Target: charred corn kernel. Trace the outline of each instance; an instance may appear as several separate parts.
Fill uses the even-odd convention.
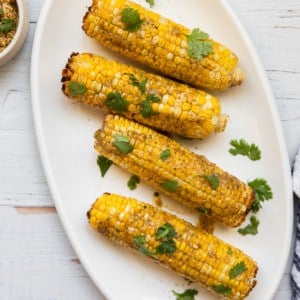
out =
[[[213,52],[199,61],[188,56],[188,45],[186,35],[190,34],[191,30],[137,4],[131,1],[125,0],[117,0],[112,2],[111,0],[94,0],[83,20],[83,29],[87,35],[95,39],[103,45],[118,53],[179,80],[195,86],[215,90],[224,90],[229,87],[238,85],[243,81],[244,76],[241,70],[236,67],[238,60],[237,56],[227,48],[215,41],[211,40],[213,43]],[[121,19],[122,11],[127,7],[137,10],[143,23],[139,29],[134,32],[127,32]]]
[[[128,118],[132,119],[163,131],[167,131],[191,138],[204,138],[214,132],[220,132],[224,130],[227,122],[227,116],[221,113],[221,105],[219,100],[203,91],[198,90],[177,82],[143,71],[143,70],[103,58],[104,57],[86,53],[81,54],[72,54],[64,70],[62,71],[63,91],[68,97],[73,98],[92,106],[98,107],[105,111],[116,112],[108,108],[107,103],[107,98],[110,93],[120,92],[125,101],[129,102],[129,106],[120,113]],[[145,117],[141,112],[141,103],[146,99],[147,95],[154,95],[158,98],[158,102],[151,102],[152,115]],[[75,96],[70,93],[70,83],[75,81],[87,87],[85,92]],[[137,84],[147,79],[144,93],[139,89]],[[132,75],[137,79],[138,83],[134,84],[130,79]]]
[[[178,201],[188,206],[196,209],[201,213],[208,216],[226,225],[234,227],[240,225],[244,220],[251,207],[254,198],[254,194],[251,188],[240,180],[224,171],[213,163],[207,160],[204,156],[193,153],[181,146],[177,143],[164,135],[160,134],[149,128],[117,115],[107,115],[104,120],[102,129],[98,130],[95,134],[95,147],[98,152],[121,167],[136,175],[142,180],[152,186],[158,191],[165,194]],[[114,144],[116,134],[126,137],[133,148],[132,152],[125,154],[120,151]],[[206,176],[210,175],[217,177],[218,183],[218,187],[214,189]],[[170,154],[166,159],[162,160],[160,156],[165,149],[170,149]]]
[[[258,268],[256,262],[240,250],[210,234],[195,227],[191,224],[175,216],[147,203],[140,202],[132,198],[127,198],[113,194],[104,194],[96,200],[87,214],[90,224],[94,229],[108,237],[117,243],[138,251],[139,249],[135,241],[137,237],[145,237],[143,246],[146,250],[151,251],[155,255],[148,256],[171,269],[181,276],[201,284],[208,289],[215,292],[219,286],[225,286],[227,291],[225,298],[238,300],[243,299],[247,296],[256,284],[255,278]],[[160,242],[156,237],[155,232],[165,224],[170,224],[174,229],[176,233],[174,238],[175,244],[175,248],[173,252],[168,254],[155,254],[155,250],[159,246]],[[230,275],[230,270],[234,269],[238,263],[245,265],[243,271],[237,276],[233,278]],[[113,207],[114,214],[110,213]]]

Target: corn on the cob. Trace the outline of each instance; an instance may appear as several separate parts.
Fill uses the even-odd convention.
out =
[[[69,59],[68,63],[62,73],[63,91],[68,97],[73,98],[92,106],[98,107],[105,111],[120,113],[129,118],[157,129],[174,133],[191,138],[203,138],[214,132],[219,132],[224,130],[227,122],[227,117],[221,113],[221,105],[218,99],[204,92],[154,74],[148,73],[140,69],[103,58],[103,57],[87,53],[79,54],[73,53]],[[86,90],[82,93],[73,94],[69,84],[73,82],[77,82],[85,86]],[[118,92],[124,101],[113,107],[109,106],[109,95],[115,95]],[[143,109],[145,104],[148,105],[148,110]],[[122,103],[129,104],[122,107]],[[153,102],[150,97],[155,100]]]
[[[184,277],[201,284],[208,289],[217,293],[227,299],[244,299],[254,287],[256,283],[257,264],[248,256],[238,249],[231,245],[204,231],[199,230],[191,224],[173,215],[151,205],[146,203],[140,202],[132,198],[127,198],[113,194],[104,194],[97,199],[88,213],[87,213],[90,225],[99,232],[107,236],[119,244],[124,245],[148,255],[163,265],[171,269]],[[171,251],[157,251],[164,240],[158,238],[157,233],[159,228],[163,228],[171,230],[175,230],[172,240],[173,246]]]
[[[212,53],[199,60],[190,57],[188,45],[187,36],[191,34],[191,30],[139,5],[131,1],[125,0],[94,0],[83,20],[83,29],[87,35],[94,38],[105,46],[118,53],[179,80],[195,86],[213,90],[224,90],[232,86],[239,85],[243,80],[244,75],[240,69],[236,67],[238,60],[237,56],[230,50],[222,45],[210,39],[206,39],[212,43]],[[133,32],[127,31],[122,20],[122,11],[128,7],[138,11],[142,23],[140,28]]]
[[[176,142],[165,136],[156,132],[151,129],[120,116],[116,115],[107,115],[104,120],[102,129],[98,130],[95,134],[95,148],[101,154],[123,168],[136,175],[142,180],[154,187],[155,189],[188,206],[196,209],[201,213],[211,216],[215,220],[232,227],[239,226],[244,220],[251,207],[254,198],[254,194],[251,188],[240,180],[224,171],[213,163],[207,160],[204,156],[193,153],[181,146]],[[214,186],[212,180],[218,183],[218,187]],[[120,149],[120,144],[125,149]],[[163,153],[169,153],[164,157]]]

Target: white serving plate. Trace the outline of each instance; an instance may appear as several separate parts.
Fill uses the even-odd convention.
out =
[[[104,192],[113,192],[147,201],[152,202],[153,189],[141,183],[135,191],[130,191],[126,184],[130,174],[115,166],[110,169],[105,178],[101,178],[96,162],[97,154],[93,148],[93,132],[101,126],[103,114],[96,110],[69,100],[62,94],[60,79],[62,70],[72,52],[91,52],[122,61],[126,61],[98,44],[84,34],[81,28],[82,18],[91,1],[87,0],[79,1],[69,0],[60,1],[46,0],[37,27],[32,56],[31,82],[34,119],[40,153],[47,178],[59,215],[69,238],[83,265],[93,280],[106,297],[110,299],[151,300],[175,299],[171,290],[183,291],[187,288],[197,288],[199,293],[196,299],[218,299],[195,284],[188,286],[186,281],[172,272],[159,266],[143,256],[117,246],[107,239],[99,235],[89,227],[85,214],[94,200]],[[242,249],[259,263],[258,284],[248,298],[254,300],[260,299],[269,300],[274,295],[284,271],[291,242],[293,215],[291,184],[289,165],[279,118],[270,88],[258,58],[243,28],[224,0],[170,0],[166,1],[156,0],[155,10],[190,27],[200,27],[205,31],[209,32],[211,37],[227,45],[237,53],[240,59],[240,65],[246,74],[246,81],[240,86],[219,94],[223,104],[223,111],[230,115],[230,121],[225,132],[201,141],[180,141],[195,152],[204,154],[223,168],[245,181],[260,177],[265,178],[273,189],[274,199],[263,204],[263,208],[257,215],[260,221],[259,234],[255,236],[240,236],[235,229],[230,229],[219,226],[214,234]],[[231,156],[228,152],[230,139],[244,138],[259,145],[262,151],[262,160],[254,162],[245,157]],[[196,214],[164,198],[165,208],[180,215],[188,220],[195,221]]]

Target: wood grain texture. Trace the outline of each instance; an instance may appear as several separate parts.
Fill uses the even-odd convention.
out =
[[[20,53],[9,63],[0,67],[0,244],[0,299],[31,299],[35,300],[46,299],[104,299],[86,274],[70,245],[53,207],[53,203],[41,165],[34,133],[31,108],[29,79],[31,47],[38,17],[44,0],[28,0],[30,20],[30,29],[24,46]],[[282,123],[290,160],[292,162],[300,142],[300,14],[300,0],[227,0],[245,27],[257,50],[268,76],[276,101]],[[283,300],[290,299],[289,275],[291,263],[291,257],[274,300]]]

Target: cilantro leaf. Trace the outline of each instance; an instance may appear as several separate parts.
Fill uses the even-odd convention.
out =
[[[203,176],[209,183],[212,188],[212,189],[216,190],[219,186],[219,179],[217,175],[213,174],[209,175],[203,175]]]
[[[273,198],[273,195],[271,187],[269,185],[265,179],[261,178],[257,178],[252,181],[248,181],[248,185],[252,188],[255,194],[255,198],[253,203],[252,206],[252,210],[255,214],[256,213],[258,212],[260,208],[262,208],[261,202],[264,202],[265,200],[269,200]]]
[[[198,291],[194,289],[187,289],[182,293],[177,293],[176,291],[172,290],[173,293],[176,298],[176,300],[192,300],[196,299],[193,297],[198,294]]]
[[[136,236],[133,240],[134,244],[141,253],[148,256],[154,257],[155,253],[154,253],[148,249],[147,248],[144,244],[145,244],[145,236],[141,234],[141,235]]]
[[[125,30],[132,32],[137,31],[141,26],[143,22],[140,18],[139,12],[133,8],[127,7],[121,12],[121,20],[124,24],[125,26]]]
[[[247,234],[256,235],[258,232],[258,227],[260,223],[258,219],[254,216],[251,216],[250,219],[250,225],[249,223],[246,227],[238,229],[238,232],[242,235],[249,235]]]
[[[205,215],[211,215],[212,211],[212,210],[211,208],[207,208],[203,206],[196,208],[196,210]]]
[[[230,279],[234,279],[235,278],[239,275],[248,270],[247,269],[247,268],[244,262],[242,261],[238,263],[233,267],[229,270],[229,275]]]
[[[176,191],[179,187],[178,182],[175,180],[167,180],[160,184],[161,187],[167,191],[172,192],[176,192]]]
[[[151,7],[155,6],[154,5],[154,0],[146,0],[146,1],[150,6]]]
[[[221,284],[219,285],[212,285],[211,287],[216,293],[224,295],[230,295],[232,290],[231,291],[231,287],[227,285]]]
[[[176,236],[176,232],[174,228],[171,224],[167,223],[165,223],[165,224],[158,228],[155,234],[155,236],[156,240],[165,239],[172,239]]]
[[[117,92],[112,92],[107,95],[106,104],[106,105],[109,109],[119,113],[126,111],[127,111],[129,103],[129,102],[122,97],[120,93],[121,92],[115,91]]]
[[[157,102],[155,103],[160,102],[161,99],[153,94],[148,94],[146,98],[147,101],[155,102]]]
[[[234,254],[233,253],[232,249],[229,247],[228,248],[227,254],[230,255]]]
[[[86,86],[82,83],[81,83],[74,81],[70,81],[69,84],[69,91],[71,96],[75,96],[84,94],[87,90]]]
[[[101,155],[99,155],[97,159],[97,163],[101,172],[101,176],[104,177],[104,176],[110,167],[113,163],[112,161]]]
[[[232,140],[231,139],[230,144],[233,148],[230,148],[229,151],[231,154],[235,156],[239,154],[244,156],[248,156],[249,158],[250,159],[254,161],[259,160],[261,157],[261,151],[258,146],[253,143],[249,144],[248,142],[243,139],[239,139],[241,140]]]
[[[148,81],[148,78],[145,78],[140,81],[136,78],[134,74],[126,73],[128,75],[132,85],[137,87],[143,95],[145,93],[146,89],[146,85]]]
[[[151,102],[146,100],[140,103],[141,111],[142,116],[146,118],[151,116],[151,115],[155,114],[155,113],[151,105]]]
[[[11,31],[15,29],[16,27],[16,22],[12,19],[4,19],[0,24],[0,33],[2,33],[6,34]]]
[[[176,244],[174,240],[168,240],[160,243],[156,248],[156,254],[170,254],[176,251]]]
[[[160,158],[162,161],[166,161],[170,155],[171,154],[171,150],[170,149],[166,149],[160,154]]]
[[[198,28],[194,28],[191,33],[190,35],[186,35],[188,46],[188,54],[191,58],[195,58],[196,60],[200,60],[204,58],[206,56],[213,52],[213,42],[206,39],[210,38],[209,37],[208,34],[202,31]]]
[[[134,148],[133,145],[130,144],[130,142],[129,138],[122,136],[118,134],[117,134],[114,136],[115,140],[113,143],[121,152],[127,154],[133,151]]]
[[[137,188],[137,184],[140,183],[140,180],[138,176],[134,175],[132,175],[127,183],[127,187],[128,186],[130,190],[133,190]]]

